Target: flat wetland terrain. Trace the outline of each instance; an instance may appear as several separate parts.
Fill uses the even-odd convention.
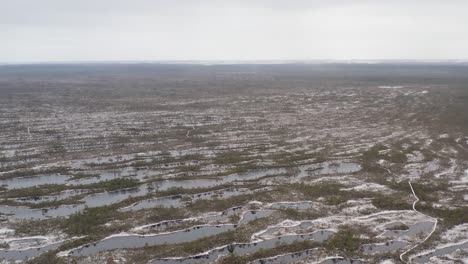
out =
[[[0,65],[0,263],[151,263],[155,264],[200,263],[463,263],[468,260],[468,64],[410,64],[355,64],[200,65],[194,64],[103,64]]]

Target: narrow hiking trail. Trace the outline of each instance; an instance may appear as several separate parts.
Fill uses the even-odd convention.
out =
[[[410,180],[408,180],[408,183],[411,189],[412,193],[416,200],[413,203],[412,207],[414,212],[415,212],[421,215],[425,216],[434,220],[434,225],[431,231],[426,237],[426,238],[419,243],[407,250],[401,254],[400,255],[400,260],[405,263],[409,263],[408,262],[404,260],[404,255],[408,254],[410,252],[417,247],[422,244],[429,239],[429,238],[435,231],[437,227],[438,221],[437,219],[428,215],[426,215],[416,210],[415,206],[419,201],[419,199],[416,194],[413,188],[412,184]],[[409,259],[409,262],[411,262],[411,259]]]
[[[195,130],[195,126],[191,126],[193,127],[191,129],[187,131],[186,136],[186,138],[189,138],[190,132],[194,130]]]
[[[404,256],[429,239],[436,229],[438,224],[438,219],[422,213],[420,212],[416,209],[416,205],[420,200],[416,194],[410,180],[408,180],[408,183],[411,189],[412,193],[412,194],[415,198],[415,200],[412,205],[412,210],[416,213],[434,220],[434,225],[431,231],[426,237],[426,238],[419,243],[409,249],[405,251],[399,256],[401,261],[404,263],[408,263],[408,261],[404,260]],[[399,177],[398,175],[389,170],[390,169],[385,168],[389,173],[395,176]],[[411,263],[411,259],[409,259],[409,263],[410,261]]]

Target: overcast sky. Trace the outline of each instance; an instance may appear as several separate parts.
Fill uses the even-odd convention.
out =
[[[361,59],[468,59],[468,0],[256,0],[102,0],[0,0],[0,62],[88,61],[93,60],[272,60]]]

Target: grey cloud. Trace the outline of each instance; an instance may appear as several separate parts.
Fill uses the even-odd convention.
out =
[[[398,0],[324,0],[235,0],[231,1],[185,0],[164,1],[160,0],[13,0],[0,0],[0,62],[82,60],[112,60],[221,59],[428,59],[468,59],[468,16],[468,1],[456,0],[451,1],[421,0],[408,1]]]

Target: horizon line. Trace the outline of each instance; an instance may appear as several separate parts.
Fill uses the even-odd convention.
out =
[[[41,61],[8,62],[0,62],[0,66],[41,65],[68,64],[72,65],[75,64],[163,64],[210,65],[235,65],[250,64],[254,65],[269,64],[351,64],[371,64],[402,63],[443,64],[441,63],[458,64],[468,63],[468,59],[283,59],[244,60],[231,60],[226,60],[85,60]]]

